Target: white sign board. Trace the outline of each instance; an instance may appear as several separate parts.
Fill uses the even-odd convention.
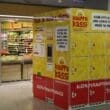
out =
[[[34,54],[35,55],[39,57],[44,57],[45,55],[45,44],[41,43],[42,44],[39,43],[35,45],[34,46],[33,50]]]
[[[57,27],[56,30],[56,50],[59,51],[68,51],[68,42],[69,32],[68,27],[62,27],[64,26],[60,27]]]
[[[93,13],[92,16],[92,30],[103,30],[105,31],[108,30],[106,31],[110,30],[110,14],[98,13]]]

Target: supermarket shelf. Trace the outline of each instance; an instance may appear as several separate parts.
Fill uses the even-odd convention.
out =
[[[14,29],[3,29],[0,31],[5,32],[18,32],[23,31],[27,32],[28,31],[32,31],[32,28],[18,28]]]

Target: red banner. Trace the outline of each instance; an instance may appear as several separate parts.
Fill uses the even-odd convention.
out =
[[[110,79],[106,79],[108,80],[105,80],[105,101],[110,101]]]
[[[64,110],[68,110],[69,104],[69,83],[68,83],[61,81],[55,80],[54,83],[54,101],[55,105],[56,105],[64,109]]]
[[[33,93],[34,97],[38,98],[42,100],[45,100],[45,87],[44,89],[45,85],[45,78],[43,77],[39,77],[35,75],[33,75]]]
[[[71,106],[80,105],[84,104],[84,105],[88,104],[88,81],[83,81],[81,82],[75,82],[71,83]]]
[[[92,104],[93,103],[104,102],[105,96],[104,98],[104,94],[105,88],[104,90],[105,81],[103,80],[97,80],[95,81],[89,81],[89,103]]]

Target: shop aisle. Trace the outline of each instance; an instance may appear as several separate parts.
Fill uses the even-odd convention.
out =
[[[22,82],[17,82],[9,83],[5,83],[1,85],[0,86],[0,110],[59,110],[59,109],[51,104],[48,104],[37,99],[37,100],[33,98],[32,93],[32,82],[30,81],[24,81]]]
[[[5,83],[4,82],[1,86],[0,84],[0,110],[60,110],[62,109],[58,108],[55,106],[54,105],[43,102],[37,99],[34,99],[32,95],[32,82],[30,81],[23,81],[21,82]],[[95,107],[84,109],[78,109],[81,110],[110,110],[110,105],[104,105],[106,106],[101,106]]]

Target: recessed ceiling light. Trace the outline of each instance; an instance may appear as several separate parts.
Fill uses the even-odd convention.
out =
[[[62,0],[58,0],[58,3],[62,3],[64,1]]]

